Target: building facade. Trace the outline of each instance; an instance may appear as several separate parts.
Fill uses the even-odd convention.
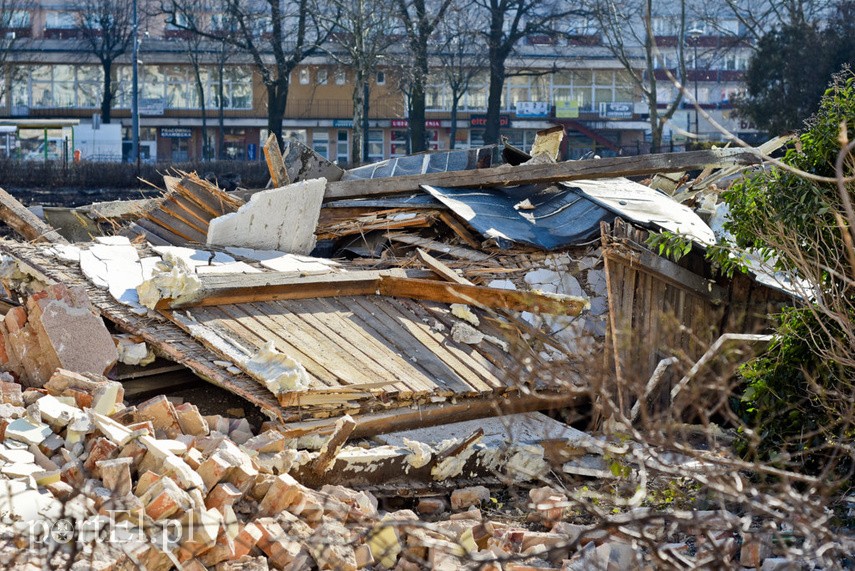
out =
[[[262,79],[248,54],[218,52],[215,45],[193,43],[186,31],[167,25],[163,16],[148,19],[139,34],[139,96],[141,153],[144,160],[178,162],[210,157],[257,160],[267,133],[267,95]],[[592,32],[575,36],[532,36],[523,40],[508,63],[509,76],[504,87],[501,118],[502,134],[514,145],[527,149],[538,130],[562,123],[568,131],[568,159],[594,152],[601,155],[634,154],[649,151],[649,110],[631,75],[649,73],[642,68],[627,70]],[[0,145],[0,154],[43,157],[52,141],[66,140],[65,155],[76,150],[66,131],[39,127],[30,134],[28,124],[49,125],[51,120],[71,120],[98,125],[104,82],[103,68],[86,45],[73,4],[45,1],[5,17],[0,32],[8,41],[0,93],[0,125],[18,125],[15,144]],[[331,160],[347,164],[352,142],[353,72],[327,54],[307,58],[292,72],[283,130]],[[695,95],[705,113],[740,136],[751,136],[751,126],[733,116],[731,99],[739,91],[751,48],[727,40],[720,30],[698,28],[683,52],[690,55],[686,89]],[[427,136],[429,149],[463,148],[482,145],[487,99],[487,71],[476,75],[460,98],[452,142],[452,91],[445,81],[437,59],[427,90]],[[402,89],[400,68],[390,65],[376,69],[370,79],[367,159],[373,162],[409,152],[406,91]],[[703,141],[724,138],[703,115],[685,103],[665,129],[664,146],[680,149],[692,135]],[[129,53],[119,56],[112,67],[112,123],[122,124],[126,155],[130,141],[131,65]],[[673,31],[657,23],[662,52],[657,60],[658,98],[662,106],[677,94],[664,70],[673,69],[677,52]]]

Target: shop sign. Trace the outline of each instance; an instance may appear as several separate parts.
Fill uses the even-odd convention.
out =
[[[600,110],[600,117],[611,119],[631,119],[633,115],[633,104],[630,102],[607,102],[601,103]]]
[[[441,128],[441,120],[425,120],[425,127],[430,129],[434,129]]]
[[[160,136],[164,138],[192,138],[192,132],[190,128],[174,127],[164,127],[160,129]]]
[[[547,102],[523,101],[516,103],[516,114],[517,118],[544,118],[548,117],[549,111],[549,106]]]
[[[556,109],[555,114],[556,118],[579,118],[579,103],[575,100],[571,100],[569,101],[556,101]]]
[[[408,121],[407,119],[392,119],[391,122],[391,127],[396,128],[406,128],[409,126]]]
[[[333,127],[340,128],[353,128],[353,119],[334,119],[332,123],[333,123]]]
[[[472,114],[470,117],[470,127],[475,128],[482,128],[487,126],[487,116],[484,114]],[[510,115],[503,114],[499,116],[499,126],[505,128],[509,128],[511,125]]]
[[[165,103],[164,98],[140,98],[138,105],[139,113],[141,115],[164,115]]]

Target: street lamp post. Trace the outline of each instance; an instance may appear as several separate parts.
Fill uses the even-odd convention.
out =
[[[133,0],[132,29],[132,83],[131,120],[132,124],[131,129],[132,146],[131,147],[130,161],[136,162],[137,168],[137,176],[139,176],[140,170],[139,135],[139,112],[138,89],[138,49],[139,45],[138,34],[138,19],[137,0]]]
[[[698,68],[698,40],[703,34],[703,30],[696,28],[692,28],[686,32],[692,40],[693,48],[693,55],[694,95],[694,107],[695,129],[694,127],[695,141],[697,142],[699,135],[699,117],[698,108],[699,104],[698,99],[698,76],[697,72]]]

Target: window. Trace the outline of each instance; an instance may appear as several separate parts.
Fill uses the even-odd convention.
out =
[[[318,69],[317,74],[317,83],[320,85],[327,85],[328,81],[328,69]]]
[[[31,106],[35,108],[63,108],[76,106],[75,94],[75,67],[66,65],[54,65],[52,66],[37,66],[33,68],[30,77]]]
[[[384,85],[386,81],[385,75],[385,71],[378,71],[376,74],[376,84],[379,85]]]
[[[65,11],[60,12],[54,11],[46,13],[46,21],[45,25],[46,29],[73,29],[78,28],[75,15],[73,12]]]
[[[325,159],[329,159],[329,135],[327,132],[322,131],[318,132],[313,132],[312,146],[313,150]]]
[[[346,71],[342,69],[338,69],[335,73],[335,81],[337,85],[343,85],[347,82],[346,75]]]
[[[99,66],[81,66],[77,68],[77,106],[83,108],[99,108],[103,87],[102,82],[103,72]]]
[[[18,29],[25,28],[29,28],[31,24],[31,16],[29,12],[24,10],[13,10],[8,19],[8,28]]]
[[[308,68],[301,68],[299,71],[299,83],[302,85],[308,85],[310,81],[310,73]]]
[[[407,153],[408,131],[394,130],[391,133],[391,148],[390,157],[405,156]]]
[[[340,165],[347,165],[349,161],[349,132],[346,130],[339,130],[337,133],[336,162]]]
[[[381,130],[375,130],[373,129],[368,131],[368,158],[369,162],[375,162],[385,159],[384,150],[384,132]]]

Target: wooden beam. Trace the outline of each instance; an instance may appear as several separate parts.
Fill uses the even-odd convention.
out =
[[[487,308],[494,308],[565,315],[578,315],[589,305],[586,299],[570,296],[556,296],[533,291],[519,291],[430,280],[425,280],[388,276],[384,276],[380,281],[379,291],[382,295],[432,301],[450,304],[454,303],[467,304]]]
[[[271,272],[235,275],[231,274],[219,275],[215,274],[198,276],[202,283],[201,290],[191,299],[179,303],[167,298],[160,300],[156,306],[158,310],[186,307],[223,305],[266,301],[304,299],[360,295],[373,295],[379,291],[381,278],[386,275],[405,276],[404,271],[397,270],[355,271],[343,273],[300,277],[292,273]]]
[[[290,182],[278,140],[275,134],[271,134],[263,146],[263,150],[274,188],[278,188],[286,185]]]
[[[530,291],[517,291],[433,280],[408,278],[403,270],[357,271],[317,276],[296,277],[288,273],[266,273],[235,275],[199,275],[203,286],[192,299],[176,302],[171,299],[161,299],[155,307],[160,310],[175,309],[185,307],[210,306],[267,301],[306,299],[374,294],[447,303],[460,303],[483,307],[568,315],[577,315],[587,307],[587,300],[570,296],[559,296]]]
[[[404,430],[428,427],[481,418],[544,410],[557,410],[573,406],[588,396],[587,389],[568,386],[566,390],[560,394],[541,393],[537,394],[497,396],[472,399],[461,399],[432,406],[398,409],[369,414],[361,414],[353,418],[358,424],[349,438],[360,438]],[[290,423],[284,428],[283,433],[286,437],[293,438],[311,434],[332,434],[337,419],[325,419]]]
[[[332,182],[328,183],[325,195],[325,200],[419,191],[422,185],[457,187],[507,186],[530,183],[564,182],[573,180],[611,178],[700,169],[710,165],[718,167],[759,164],[760,159],[757,153],[740,148],[732,149],[715,149],[677,153],[656,154],[539,164],[524,164],[513,167],[506,165],[493,168],[423,174],[384,178]]]
[[[0,187],[0,219],[16,232],[27,240],[37,242],[46,242],[62,244],[68,244],[68,241],[50,226],[41,220],[8,192]]]
[[[713,281],[705,278],[677,264],[646,249],[631,247],[618,243],[613,242],[604,249],[604,257],[649,273],[681,289],[687,290],[707,300],[715,306],[721,303],[727,298],[727,291]]]
[[[475,285],[465,278],[459,275],[452,269],[420,248],[417,248],[417,254],[422,261],[434,272],[446,281],[463,285]]]
[[[492,257],[482,252],[460,246],[452,246],[445,243],[405,233],[393,233],[391,232],[386,235],[392,241],[399,242],[420,247],[433,251],[476,262],[481,262],[489,260]]]

